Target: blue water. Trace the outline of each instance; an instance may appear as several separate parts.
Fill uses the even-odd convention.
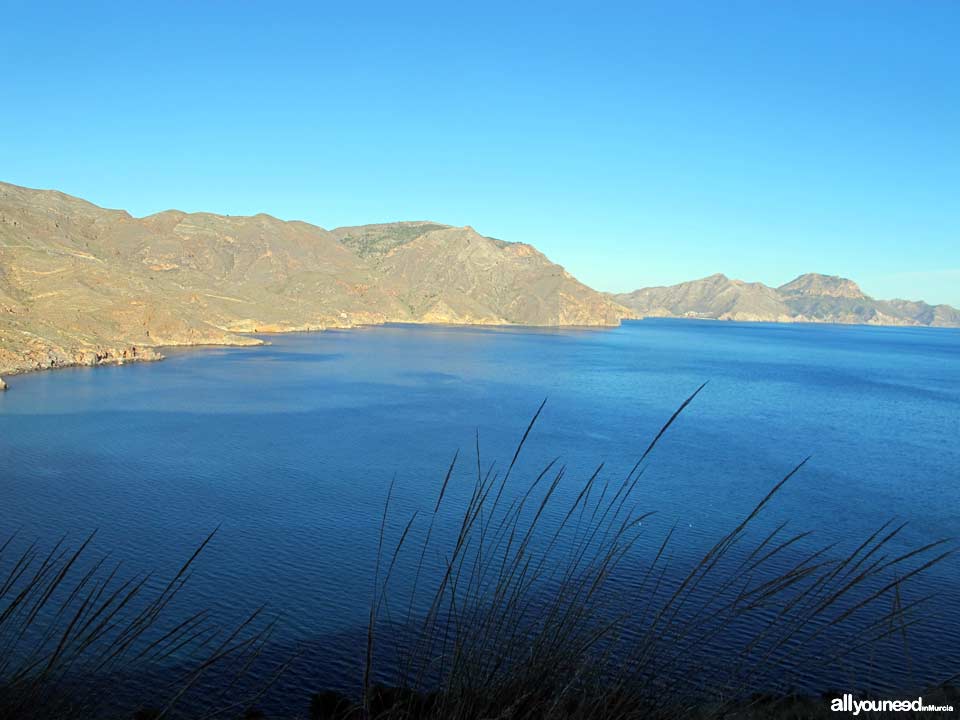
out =
[[[890,517],[912,521],[896,548],[960,533],[960,332],[954,330],[648,320],[602,330],[545,330],[393,326],[269,337],[270,345],[254,348],[171,351],[164,362],[15,376],[0,401],[0,534],[51,542],[66,533],[73,541],[98,528],[96,544],[134,569],[171,573],[213,527],[221,527],[216,540],[200,558],[189,601],[230,617],[265,601],[284,618],[277,643],[320,642],[325,650],[294,675],[306,687],[345,683],[360,671],[355,640],[367,616],[379,524],[388,487],[395,481],[393,510],[398,516],[432,507],[446,468],[457,448],[467,453],[451,484],[453,496],[469,496],[476,431],[484,460],[507,462],[529,419],[544,397],[548,402],[525,450],[523,473],[561,455],[570,479],[558,492],[574,494],[601,460],[610,475],[624,475],[675,408],[705,380],[708,384],[656,447],[637,493],[643,505],[659,512],[651,524],[651,548],[675,524],[675,545],[693,557],[735,524],[792,467],[810,455],[811,459],[768,508],[769,523],[789,518],[791,527],[850,549]],[[923,680],[949,677],[960,670],[960,568],[952,559],[925,574],[918,586],[935,594],[928,630],[918,629],[913,670]],[[895,663],[882,669],[890,686],[909,682]]]

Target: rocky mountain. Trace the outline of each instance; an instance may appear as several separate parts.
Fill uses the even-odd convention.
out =
[[[249,334],[319,329],[396,321],[544,325],[613,325],[632,313],[605,295],[588,288],[530,246],[488,238],[471,229],[424,222],[341,228],[331,231],[303,222],[286,222],[267,215],[237,217],[170,210],[139,219],[122,210],[109,210],[56,191],[36,190],[0,183],[0,375],[58,366],[156,358],[156,347],[176,345],[260,343]]]
[[[421,322],[487,324],[515,323],[529,325],[615,325],[631,312],[579,282],[561,267],[552,263],[531,245],[512,243],[483,236],[470,227],[454,227],[425,223],[401,223],[387,226],[379,225],[334,230],[333,234],[367,261],[384,282],[398,289],[396,296],[410,316]]]
[[[817,274],[805,274],[777,288],[758,283],[749,283],[717,274],[702,279],[671,286],[646,288],[610,297],[642,317],[680,317],[745,321],[842,323],[849,324],[960,326],[960,311],[947,305],[930,305],[921,301],[891,300],[877,300],[864,294],[857,284],[846,278]]]
[[[800,276],[776,289],[783,295],[795,298],[799,297],[844,298],[862,300],[867,297],[861,290],[857,284],[849,279],[812,273],[808,273]]]
[[[785,320],[789,319],[789,312],[776,290],[760,283],[748,283],[738,280],[733,280],[720,273],[699,280],[682,283],[674,286],[643,288],[630,293],[613,296],[616,300],[641,316],[718,318],[751,321],[770,319]]]
[[[0,375],[68,365],[144,360],[160,357],[156,348],[175,345],[244,345],[261,343],[253,334],[396,322],[542,325],[617,325],[621,318],[653,316],[713,318],[749,321],[816,322],[960,326],[960,312],[952,307],[905,300],[880,301],[866,296],[852,280],[808,273],[778,288],[717,275],[668,287],[647,288],[620,295],[605,295],[588,288],[531,246],[483,236],[473,229],[423,221],[324,229],[304,222],[280,220],[265,214],[241,217],[170,210],[139,219],[122,210],[105,209],[66,194],[0,183]]]

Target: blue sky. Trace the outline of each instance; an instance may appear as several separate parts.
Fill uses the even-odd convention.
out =
[[[960,304],[960,4],[954,0],[653,3],[311,3],[265,2],[52,3],[0,1],[0,180],[35,187],[51,187],[141,215],[171,208],[303,219],[326,227],[401,219],[430,219],[474,227],[486,235],[532,243],[590,285],[614,292],[719,273],[778,285],[807,270],[850,276],[872,294]]]

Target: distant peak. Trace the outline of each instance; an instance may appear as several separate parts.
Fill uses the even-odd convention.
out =
[[[793,282],[822,282],[841,281],[846,279],[840,276],[821,273],[804,273],[797,277]]]
[[[839,276],[814,273],[806,273],[778,288],[779,292],[790,295],[859,298],[865,298],[864,294],[858,285],[851,280]]]

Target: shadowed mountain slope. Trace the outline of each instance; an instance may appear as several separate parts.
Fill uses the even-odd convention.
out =
[[[0,374],[57,366],[154,357],[152,348],[165,345],[254,344],[260,342],[242,333],[310,330],[394,321],[546,325],[613,325],[630,313],[602,294],[587,288],[530,246],[487,238],[470,229],[430,223],[394,223],[328,231],[307,223],[282,221],[265,214],[245,218],[171,210],[139,219],[123,211],[105,209],[69,195],[0,183]]]
[[[845,278],[811,273],[803,275],[776,289],[760,283],[748,283],[718,275],[666,287],[652,287],[612,296],[618,302],[633,310],[639,316],[664,317],[680,317],[745,321],[795,322],[817,322],[855,324],[900,325],[960,326],[960,311],[946,305],[933,306],[921,301],[891,300],[877,300],[864,294],[856,283]]]

